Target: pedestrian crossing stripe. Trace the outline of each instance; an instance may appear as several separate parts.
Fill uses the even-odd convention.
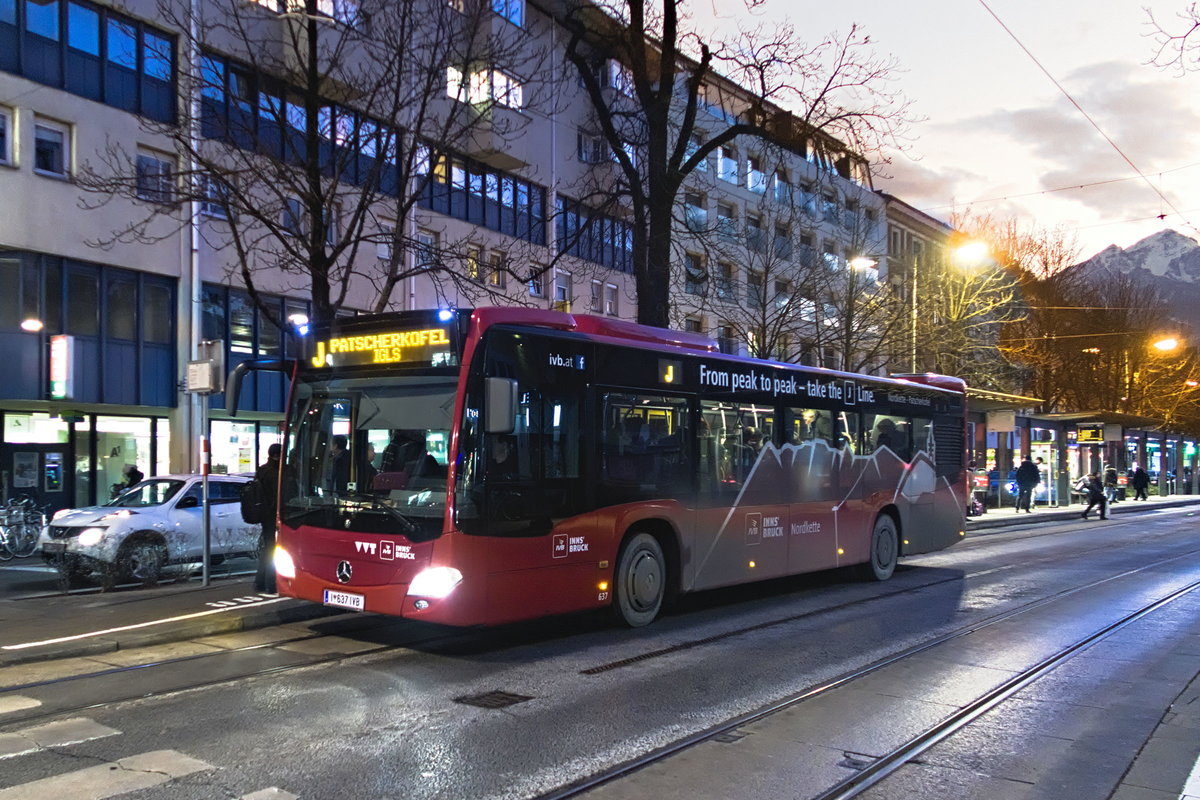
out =
[[[17,695],[6,697],[0,697],[0,715],[6,714],[37,707],[41,705],[41,701],[28,697]]]
[[[62,797],[74,800],[104,800],[131,792],[147,789],[186,775],[213,769],[211,765],[173,750],[162,750],[144,753],[95,766],[30,782],[0,790],[0,800],[44,800],[48,797]]]
[[[0,760],[28,754],[51,748],[67,746],[120,734],[120,732],[87,718],[71,718],[32,727],[8,733],[0,734]]]

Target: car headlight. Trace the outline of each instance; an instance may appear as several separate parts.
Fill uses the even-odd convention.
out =
[[[101,527],[90,527],[82,530],[78,538],[78,545],[88,547],[94,546],[100,543],[106,534],[107,530]]]
[[[288,552],[282,546],[276,546],[273,557],[274,568],[277,576],[289,579],[295,578],[296,572],[294,561]]]
[[[462,580],[462,573],[454,567],[428,567],[416,575],[410,584],[407,595],[435,599],[440,599],[449,595]]]

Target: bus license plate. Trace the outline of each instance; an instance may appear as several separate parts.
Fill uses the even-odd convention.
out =
[[[347,592],[335,591],[326,589],[324,592],[324,605],[335,606],[360,611],[364,611],[364,596]]]

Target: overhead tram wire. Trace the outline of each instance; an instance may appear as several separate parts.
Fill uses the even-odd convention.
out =
[[[1118,154],[1137,174],[1142,180],[1159,198],[1175,214],[1192,230],[1200,234],[1200,229],[1190,222],[1168,197],[1155,185],[1120,147],[1099,125],[1095,120],[1073,97],[1026,46],[997,14],[991,9],[986,0],[978,0],[983,7],[1063,95]]]

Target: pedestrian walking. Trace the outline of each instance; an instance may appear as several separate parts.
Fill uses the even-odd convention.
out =
[[[280,463],[282,449],[280,443],[272,443],[268,449],[268,458],[256,471],[255,480],[260,486],[260,500],[259,518],[261,522],[261,532],[259,546],[259,561],[254,584],[256,590],[261,592],[276,593],[276,577],[273,563],[276,535],[276,526],[277,496],[280,480]]]
[[[1041,480],[1040,472],[1035,464],[1031,461],[1029,457],[1025,457],[1016,471],[1015,479],[1018,489],[1018,496],[1015,510],[1018,514],[1022,510],[1031,514],[1031,507],[1033,491]]]
[[[1099,505],[1099,516],[1101,520],[1107,519],[1107,501],[1102,481],[1097,473],[1090,473],[1084,485],[1084,491],[1089,503],[1087,507],[1081,515],[1082,519],[1088,519],[1091,508]]]
[[[1118,502],[1118,496],[1119,492],[1118,485],[1118,473],[1114,466],[1109,465],[1104,472],[1104,477],[1103,481],[1106,498],[1109,504],[1114,504]]]
[[[1135,468],[1132,478],[1132,484],[1135,491],[1135,500],[1148,500],[1148,488],[1150,483],[1150,479],[1148,474],[1140,465]]]

